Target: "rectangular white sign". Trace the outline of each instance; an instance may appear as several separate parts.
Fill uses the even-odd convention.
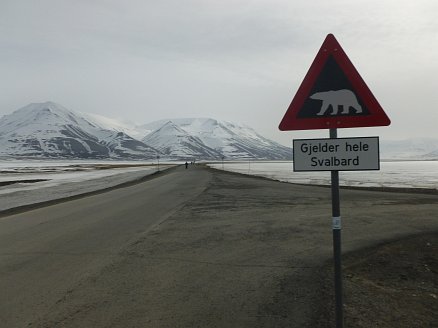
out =
[[[301,139],[293,140],[293,152],[294,158],[293,163],[294,171],[343,171],[366,170],[380,170],[379,145],[379,137],[358,137],[356,138],[318,139]]]

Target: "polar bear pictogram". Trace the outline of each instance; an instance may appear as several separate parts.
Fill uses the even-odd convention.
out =
[[[330,106],[332,106],[333,111],[330,115],[338,115],[339,107],[343,107],[341,114],[349,114],[349,108],[351,107],[355,109],[356,113],[362,113],[362,108],[353,92],[347,89],[342,89],[340,90],[333,90],[322,92],[317,92],[310,96],[310,99],[318,100],[322,101],[321,109],[316,115],[320,116],[326,113]]]

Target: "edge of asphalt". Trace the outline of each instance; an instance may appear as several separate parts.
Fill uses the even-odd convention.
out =
[[[28,204],[0,211],[0,218],[40,208],[83,198],[90,196],[105,193],[117,189],[131,186],[157,178],[163,174],[167,174],[177,169],[180,165],[176,165],[164,170],[155,172],[136,179],[106,188],[96,190],[62,198]],[[421,194],[438,195],[438,189],[418,188],[405,188],[383,187],[366,187],[342,186],[339,188],[347,190],[369,191],[384,192],[407,193]],[[273,179],[265,177],[236,172],[229,171],[213,168],[207,165],[209,163],[203,163],[202,166],[207,169],[213,171],[218,171],[226,174],[244,176],[252,178],[283,183],[287,183],[293,185],[298,185],[311,187],[330,188],[330,185],[309,184],[293,183]]]
[[[177,169],[181,165],[176,165],[161,171],[157,171],[152,173],[133,180],[128,181],[109,187],[65,197],[39,202],[33,203],[11,208],[4,210],[0,211],[0,218],[9,216],[44,207],[66,202],[83,198],[108,192],[116,189],[128,187],[144,182],[151,180],[163,175],[163,174],[167,174]]]
[[[178,169],[182,165],[176,165],[162,171],[154,172],[145,176],[110,187],[84,193],[62,198],[25,205],[0,211],[0,218],[44,207],[79,199],[94,195],[102,194],[120,188],[128,187],[157,178],[170,173]],[[427,232],[415,232],[402,236],[382,240],[372,245],[343,253],[342,256],[346,261],[355,254],[367,254],[384,245],[400,240],[413,238],[425,234],[438,233],[438,231],[431,231]],[[376,187],[360,187],[344,186],[340,189],[355,190],[364,190],[368,191],[425,194],[433,195],[438,194],[438,190],[434,189],[420,188],[416,189],[404,188]],[[316,185],[293,183],[276,180],[261,176],[256,176],[243,173],[233,172],[210,167],[202,163],[202,166],[208,170],[220,171],[224,174],[243,176],[250,178],[260,179],[268,181],[313,187],[331,188],[329,185]],[[331,281],[332,268],[334,259],[330,258],[323,262],[319,266],[320,270],[319,279],[322,286],[326,282]],[[321,305],[326,301],[332,304],[331,290],[324,290],[324,295],[321,299]],[[319,320],[326,320],[325,314],[332,311],[331,307],[326,304],[325,308],[326,312],[314,318],[315,322],[319,322]],[[165,220],[162,220],[149,229],[153,229],[160,225]]]

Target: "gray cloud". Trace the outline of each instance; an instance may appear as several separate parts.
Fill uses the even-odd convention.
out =
[[[306,3],[284,0],[189,0],[185,1],[47,0],[34,1],[5,0],[0,3],[0,71],[3,75],[0,84],[4,96],[0,98],[0,114],[5,114],[30,102],[53,100],[73,109],[117,117],[127,116],[138,123],[169,117],[208,116],[246,123],[270,137],[289,145],[291,136],[308,135],[300,132],[287,133],[277,131],[278,124],[327,33],[334,33],[393,121],[393,127],[375,130],[390,139],[405,136],[436,136],[436,130],[431,122],[436,116],[434,106],[438,101],[435,90],[438,65],[436,61],[438,42],[437,4],[434,0],[403,1],[315,1]],[[345,134],[358,133],[374,130],[361,128],[360,132],[345,130]],[[415,117],[417,121],[415,129],[406,129]]]

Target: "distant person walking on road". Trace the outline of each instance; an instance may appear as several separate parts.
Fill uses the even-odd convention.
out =
[[[188,162],[185,162],[185,167],[187,170],[188,166]]]

